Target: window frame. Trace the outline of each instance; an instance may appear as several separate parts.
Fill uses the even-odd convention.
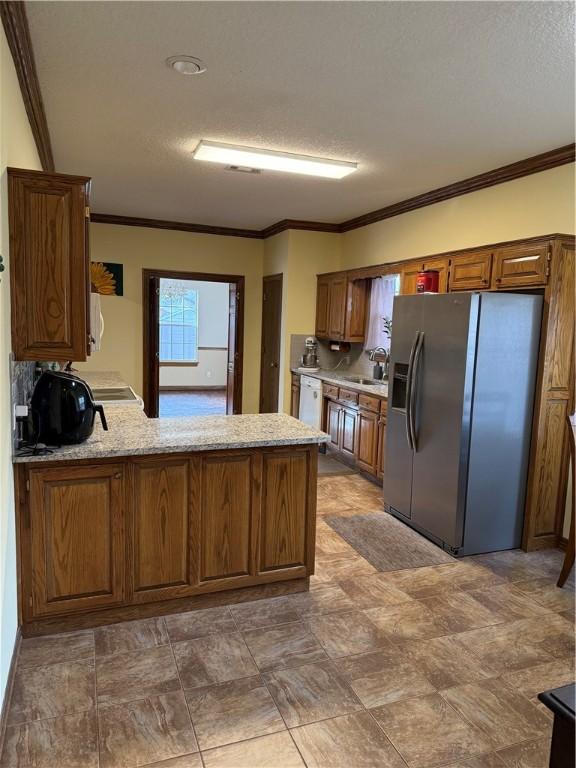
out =
[[[162,278],[160,284],[159,307],[158,327],[159,331],[158,344],[158,361],[160,366],[188,366],[190,367],[199,365],[199,292],[198,288],[192,287],[187,289],[182,293],[181,300],[182,322],[166,322],[161,320],[162,308]],[[162,332],[162,327],[167,327],[171,328],[176,327],[182,329],[182,337],[184,337],[184,328],[193,328],[195,331],[195,337],[193,342],[187,342],[182,338],[181,346],[183,356],[186,343],[187,344],[193,343],[195,358],[176,358],[172,357],[164,359],[162,356],[162,349],[163,343],[161,338]],[[184,322],[184,312],[186,308],[183,304],[188,293],[195,293],[195,305],[193,308],[195,315],[195,323],[188,323]],[[174,351],[174,343],[171,336],[169,344],[171,355]],[[170,309],[172,314],[173,306],[163,308]]]

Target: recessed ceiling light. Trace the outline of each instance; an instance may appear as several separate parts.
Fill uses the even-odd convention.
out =
[[[206,66],[201,60],[195,57],[184,55],[180,55],[178,56],[173,56],[166,59],[166,64],[171,68],[183,75],[195,75],[203,73],[206,71]]]
[[[227,166],[239,166],[265,170],[272,170],[338,179],[342,178],[357,170],[357,163],[333,160],[270,150],[266,150],[202,140],[193,152],[193,159],[223,164]]]

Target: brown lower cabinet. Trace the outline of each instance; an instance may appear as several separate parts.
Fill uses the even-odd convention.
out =
[[[42,619],[86,613],[114,607],[135,605],[308,576],[314,572],[317,445],[276,448],[216,451],[183,455],[158,455],[82,464],[16,465],[19,519],[19,547],[21,583],[20,605],[22,623],[40,625]]]
[[[352,399],[350,389],[336,387],[332,385],[323,385],[324,405],[323,429],[330,435],[329,447],[340,455],[347,463],[352,464],[367,474],[379,479],[383,479],[385,444],[386,416],[387,399],[355,393]]]
[[[29,491],[28,513],[20,522],[28,535],[29,557],[24,567],[29,578],[28,608],[38,617],[73,611],[85,611],[98,607],[116,605],[123,601],[125,594],[125,468],[123,464],[107,464],[102,466],[58,467],[31,471],[28,479]]]

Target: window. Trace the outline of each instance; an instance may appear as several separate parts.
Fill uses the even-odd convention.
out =
[[[183,362],[196,363],[198,359],[198,290],[189,287],[186,280],[167,279],[161,278],[160,283],[160,316],[159,320],[160,340],[160,362]]]

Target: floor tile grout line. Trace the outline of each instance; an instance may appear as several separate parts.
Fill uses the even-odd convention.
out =
[[[290,738],[302,760],[305,767],[307,768],[307,764],[294,739],[290,732],[283,714],[282,713],[262,673],[260,673],[260,678],[270,697],[284,725],[286,731],[290,734]],[[257,669],[260,669],[252,652],[241,633],[240,633],[248,651]],[[230,611],[233,620],[236,626],[239,627],[237,621],[232,611]]]
[[[184,700],[189,719],[199,753],[202,766],[205,767],[204,761],[200,747],[200,744],[188,702],[185,690],[182,681],[174,650],[172,643],[169,643],[174,665],[176,670],[180,686],[180,690],[184,698]]]
[[[98,768],[100,768],[101,761],[100,752],[101,737],[100,728],[99,708],[98,697],[97,666],[95,634],[94,632],[94,679],[95,701],[96,732],[96,738],[97,742],[96,747]]]
[[[519,743],[523,743],[528,740],[522,740],[519,742],[515,742],[500,747],[494,746],[492,737],[489,733],[485,733],[484,730],[474,723],[463,713],[458,710],[455,705],[444,696],[442,691],[438,692],[442,699],[454,712],[470,726],[483,735],[492,743],[492,751],[496,752],[497,750],[505,749],[514,746]],[[544,734],[540,734],[534,738],[529,740],[535,740],[544,737]]]

